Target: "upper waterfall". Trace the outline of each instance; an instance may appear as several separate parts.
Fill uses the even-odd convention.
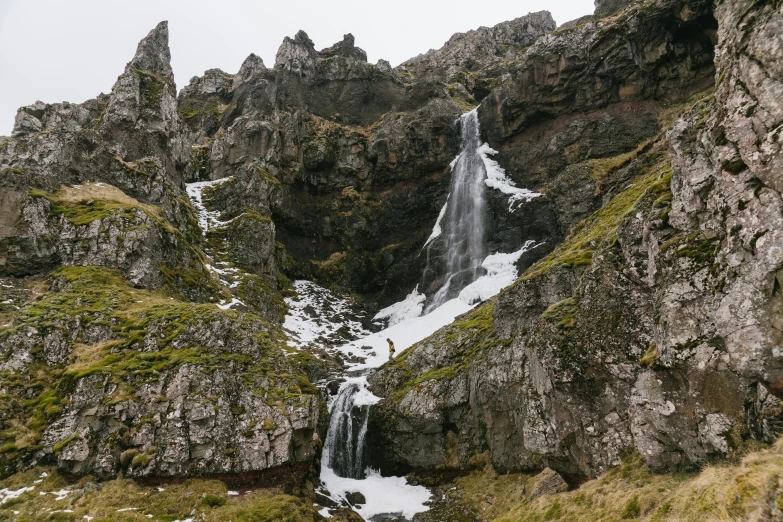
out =
[[[424,276],[432,276],[434,271],[442,271],[441,276],[434,279],[430,286],[436,292],[426,307],[426,312],[432,311],[484,273],[481,265],[486,255],[486,183],[487,173],[482,156],[478,113],[476,109],[461,115],[461,144],[460,153],[452,164],[452,179],[448,198],[437,224],[437,229],[445,232],[439,246],[443,253],[442,262],[437,263],[429,251],[437,246],[438,240],[428,242],[428,265]]]

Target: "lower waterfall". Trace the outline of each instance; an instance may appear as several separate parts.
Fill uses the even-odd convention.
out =
[[[360,479],[366,478],[367,458],[367,449],[365,444],[370,406],[378,400],[366,390],[364,381],[356,380],[356,382],[349,381],[341,388],[330,410],[331,417],[322,457],[325,465],[333,470],[336,475],[347,478]]]

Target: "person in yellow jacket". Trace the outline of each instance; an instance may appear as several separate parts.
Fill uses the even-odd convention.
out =
[[[395,353],[395,348],[394,344],[391,339],[387,338],[387,342],[389,346],[389,359],[393,358],[393,357]]]

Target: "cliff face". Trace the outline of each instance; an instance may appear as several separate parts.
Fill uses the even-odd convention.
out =
[[[601,208],[572,228],[566,240],[494,300],[406,352],[371,377],[374,391],[386,397],[373,411],[371,431],[376,463],[386,471],[442,466],[466,469],[471,456],[488,450],[495,468],[508,470],[550,467],[567,474],[592,476],[618,463],[622,453],[633,447],[655,471],[682,469],[727,456],[751,439],[773,442],[781,433],[780,284],[780,142],[780,41],[781,11],[774,3],[722,2],[713,12],[717,23],[715,87],[674,108],[683,116],[672,125],[665,122],[664,105],[653,109],[659,116],[658,129],[625,133],[617,139],[646,139],[633,153],[565,167],[564,174],[590,168],[596,185],[613,184]],[[526,133],[541,135],[542,108],[562,100],[587,110],[600,99],[622,104],[622,93],[664,99],[682,85],[688,69],[694,91],[705,85],[707,42],[712,36],[708,4],[660,3],[630,7],[617,17],[545,37],[529,50],[522,75],[512,84],[494,91],[480,107],[490,140],[505,140],[505,164],[514,165],[514,155],[530,155],[530,149],[512,146]],[[603,70],[623,61],[624,52],[634,52],[638,73],[620,75],[636,85],[631,89],[596,71],[590,60],[570,69],[569,56],[589,56]],[[596,58],[587,42],[604,46],[614,33],[626,43],[615,48],[612,61]],[[700,20],[704,34],[678,32],[690,20]],[[578,78],[575,98],[556,91]],[[654,56],[689,57],[683,62],[656,63]],[[556,62],[547,59],[546,49],[562,49]],[[645,125],[641,114],[621,125]],[[651,40],[647,43],[632,40],[645,33]],[[569,147],[552,149],[564,155]]]
[[[513,182],[544,194],[510,211],[506,195],[488,190],[488,243],[491,251],[514,252],[528,239],[540,245],[519,259],[520,280],[497,297],[399,356],[370,378],[374,391],[386,398],[372,409],[369,439],[375,464],[388,473],[440,467],[465,469],[475,454],[487,452],[497,470],[555,469],[567,475],[592,476],[612,466],[631,447],[655,470],[679,469],[724,457],[751,439],[773,441],[781,432],[781,208],[781,9],[774,2],[661,0],[645,2],[598,2],[596,15],[558,28],[546,11],[455,36],[443,46],[393,68],[384,60],[372,65],[350,35],[320,52],[302,30],[282,43],[272,68],[251,54],[235,75],[212,68],[176,93],[164,21],[144,39],[110,94],[79,104],[36,104],[20,109],[11,138],[0,138],[0,271],[4,298],[0,308],[0,460],[5,474],[38,463],[55,463],[69,473],[150,477],[232,474],[260,482],[303,476],[317,455],[325,424],[324,400],[306,376],[321,377],[326,362],[290,348],[281,324],[292,277],[309,278],[356,294],[374,308],[399,300],[420,281],[425,256],[419,256],[445,200],[459,141],[458,116],[477,105],[482,135]]]
[[[168,47],[168,28],[164,21],[143,40],[110,93],[81,104],[36,104],[20,109],[12,137],[0,140],[0,272],[4,297],[0,317],[1,474],[5,475],[34,464],[56,463],[64,472],[99,476],[170,477],[236,474],[251,482],[280,482],[304,476],[316,455],[325,424],[324,404],[319,391],[311,385],[296,357],[285,359],[286,335],[279,327],[285,307],[281,293],[288,285],[278,268],[285,263],[284,248],[276,242],[270,212],[280,201],[279,183],[262,170],[204,192],[205,204],[228,224],[204,231],[182,184],[191,154],[190,139],[180,118]],[[253,208],[233,208],[221,196],[240,183],[250,183]],[[230,285],[226,273],[212,266],[232,267]]]
[[[480,54],[486,65],[508,59],[493,55],[493,49],[515,42],[524,47],[555,26],[548,13],[525,16],[511,23],[453,39],[432,58],[392,69],[384,60],[369,65],[364,52],[355,46],[353,36],[319,52],[304,31],[283,41],[273,68],[269,69],[252,54],[235,76],[213,70],[194,80],[180,93],[179,112],[191,131],[194,155],[187,173],[190,179],[215,179],[240,173],[252,167],[266,170],[281,183],[281,202],[272,209],[277,237],[293,257],[292,273],[328,284],[337,284],[384,306],[401,298],[414,287],[423,268],[420,250],[430,233],[445,199],[450,176],[449,166],[459,149],[458,116],[475,101],[461,83],[451,83],[442,73],[444,67],[467,72],[469,55]],[[253,198],[237,192],[237,207],[252,205]],[[539,237],[558,233],[556,226],[543,225]],[[521,241],[518,232],[506,245],[509,250]],[[240,174],[242,187],[252,183],[252,177]],[[495,240],[502,243],[504,235],[499,232]]]

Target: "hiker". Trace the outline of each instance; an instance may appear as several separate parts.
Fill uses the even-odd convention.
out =
[[[393,358],[395,351],[394,343],[390,340],[392,339],[387,338],[387,342],[389,346],[389,359]]]

